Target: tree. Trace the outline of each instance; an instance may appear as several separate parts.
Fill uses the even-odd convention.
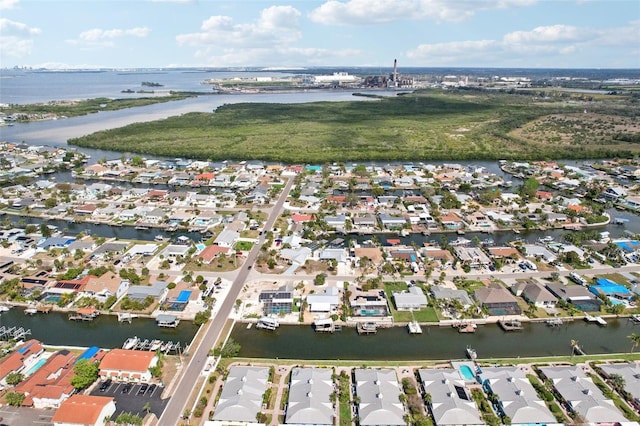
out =
[[[9,405],[14,406],[21,406],[25,399],[25,394],[21,393],[14,392],[10,392],[5,395],[5,400]]]
[[[640,335],[636,333],[633,333],[627,337],[632,341],[631,353],[639,344],[640,346]]]
[[[609,382],[614,390],[615,390],[619,393],[623,393],[625,385],[625,381],[623,377],[621,375],[617,374],[611,374],[609,377]]]
[[[46,223],[41,223],[40,228],[40,232],[44,238],[48,238],[51,237],[52,233],[51,229],[49,227]]]
[[[99,370],[97,362],[92,362],[87,359],[81,359],[75,363],[74,368],[74,377],[70,380],[73,387],[78,390],[86,388],[98,378],[98,372]]]
[[[15,372],[11,372],[6,376],[5,380],[7,384],[11,385],[15,385],[21,382],[24,378],[22,374],[20,373]]]

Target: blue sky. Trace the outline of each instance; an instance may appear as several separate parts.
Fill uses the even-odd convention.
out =
[[[0,67],[23,66],[57,68],[86,68],[101,67],[124,68],[149,67],[243,67],[390,66],[396,57],[400,66],[439,67],[614,68],[640,68],[640,0],[293,0],[278,2],[266,0],[0,0]]]

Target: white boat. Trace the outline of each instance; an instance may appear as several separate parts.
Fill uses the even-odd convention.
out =
[[[556,317],[548,319],[545,321],[547,325],[554,326],[559,326],[563,324],[563,320],[562,319],[558,317]]]
[[[417,321],[413,321],[408,323],[408,330],[410,334],[422,334],[422,330],[421,327]]]
[[[278,328],[279,327],[279,323],[277,319],[265,316],[259,319],[256,325],[256,328],[270,330],[274,330]]]
[[[635,322],[636,323],[640,323],[640,314],[634,314],[631,316],[631,320]]]
[[[24,313],[27,315],[35,315],[37,313],[37,309],[32,307],[24,309]]]
[[[160,242],[168,241],[169,239],[169,238],[164,236],[160,234],[159,234],[154,237],[154,239],[155,241]]]
[[[163,342],[160,340],[153,340],[151,343],[149,350],[154,352],[158,350],[161,346]]]
[[[135,348],[139,341],[139,338],[138,338],[135,336],[131,338],[128,338],[125,342],[123,346],[123,349],[131,350]]]
[[[554,241],[554,237],[550,236],[546,236],[546,237],[541,238],[540,237],[538,241],[542,243],[549,243]]]
[[[466,351],[467,357],[472,360],[476,360],[477,358],[477,354],[475,350],[469,346],[467,346]]]
[[[9,306],[1,305],[0,306],[0,312],[7,312],[11,309],[10,308]]]

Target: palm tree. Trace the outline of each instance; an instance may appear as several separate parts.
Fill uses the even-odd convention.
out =
[[[640,335],[636,333],[633,333],[627,337],[632,341],[631,353],[639,344],[640,346]]]
[[[572,339],[570,343],[571,347],[571,357],[573,357],[575,353],[576,349],[578,346],[579,342],[576,340]]]

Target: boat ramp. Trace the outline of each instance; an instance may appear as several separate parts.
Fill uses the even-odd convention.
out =
[[[180,353],[182,350],[180,342],[175,343],[171,341],[167,342],[159,340],[142,339],[135,336],[127,339],[122,346],[123,349],[131,350],[150,351],[154,352],[158,351],[166,354],[173,353]]]

